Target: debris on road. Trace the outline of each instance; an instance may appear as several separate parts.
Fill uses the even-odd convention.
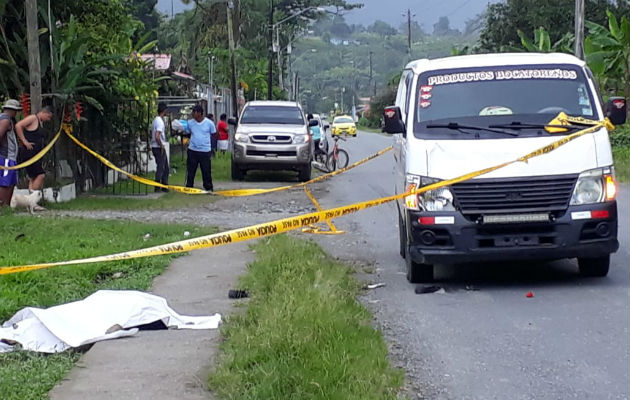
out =
[[[528,291],[530,292],[527,292],[526,297],[529,298],[533,298],[534,296],[533,292],[532,291]]]
[[[228,298],[233,299],[248,298],[249,296],[249,294],[247,290],[229,290],[228,293]]]
[[[368,284],[364,286],[364,289],[374,289],[386,286],[386,284],[384,283],[377,283],[373,284]]]
[[[441,293],[439,294],[447,293],[444,289],[439,286],[435,286],[431,285],[433,286],[416,286],[415,291],[416,294]]]

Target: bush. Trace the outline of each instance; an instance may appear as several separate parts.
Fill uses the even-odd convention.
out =
[[[622,126],[618,127],[612,132],[610,134],[610,142],[613,147],[630,147],[630,125],[627,124]]]

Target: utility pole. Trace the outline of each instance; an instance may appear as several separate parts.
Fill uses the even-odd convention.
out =
[[[574,55],[580,59],[584,59],[584,36],[585,4],[585,0],[575,0],[575,32]]]
[[[32,112],[35,113],[39,111],[42,103],[41,88],[41,72],[39,46],[38,17],[38,7],[37,0],[25,0],[25,8],[27,31],[28,62],[29,68],[30,93],[31,107]]]
[[[268,31],[269,38],[268,42],[269,46],[268,74],[267,81],[267,99],[271,101],[273,90],[272,92],[273,80],[273,41],[274,5],[274,1],[270,0],[269,22]]]
[[[278,73],[278,77],[279,89],[284,90],[283,76],[282,63],[282,50],[280,44],[280,37],[279,30],[280,32],[279,26],[276,30],[277,50],[278,54],[277,52]]]
[[[371,51],[369,51],[369,86],[373,85],[372,84],[373,78],[373,67],[372,60],[373,52]]]
[[[232,11],[234,7],[233,0],[229,0],[227,6],[227,14],[228,36],[230,57],[231,71],[231,84],[232,98],[233,116],[238,118],[238,94],[236,84],[236,71],[234,55],[234,36],[232,18]]]
[[[411,43],[411,13],[410,9],[407,9],[407,14],[408,34],[408,53],[411,60],[411,54],[412,50]]]

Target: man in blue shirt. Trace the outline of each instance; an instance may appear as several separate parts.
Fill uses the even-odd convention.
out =
[[[191,135],[188,147],[187,158],[186,187],[193,187],[198,164],[201,170],[204,190],[213,191],[213,186],[211,174],[211,137],[216,131],[214,123],[210,120],[204,117],[204,111],[202,107],[198,105],[193,107],[192,112],[193,119],[189,120],[186,130]]]

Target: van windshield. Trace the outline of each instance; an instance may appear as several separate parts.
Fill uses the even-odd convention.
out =
[[[424,122],[442,120],[452,121],[460,118],[471,119],[482,125],[496,123],[496,116],[512,116],[513,121],[542,123],[550,120],[561,111],[574,116],[580,116],[591,119],[596,119],[595,102],[584,75],[579,67],[571,65],[539,65],[535,66],[511,66],[474,68],[425,72],[419,76],[416,94],[417,103],[415,117],[416,125]]]
[[[305,124],[302,112],[298,107],[274,106],[248,106],[243,113],[240,123],[245,124],[280,124],[301,125]]]

